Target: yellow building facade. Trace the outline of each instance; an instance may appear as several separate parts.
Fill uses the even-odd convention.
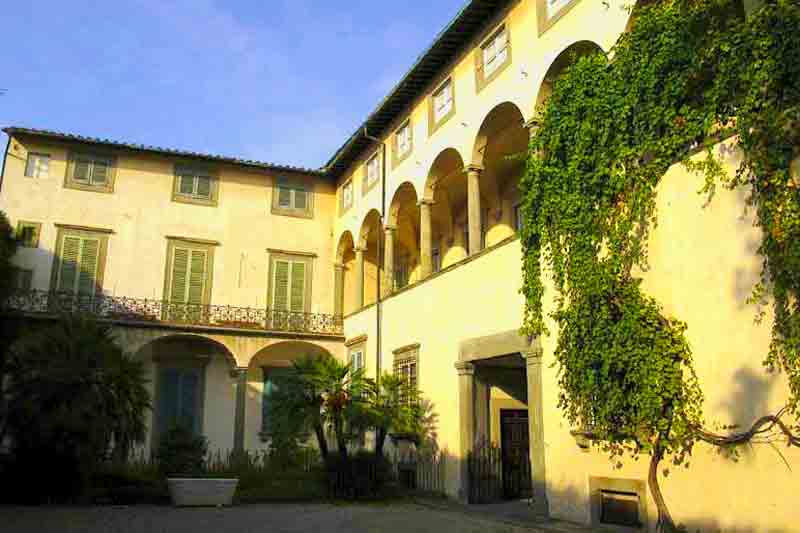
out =
[[[183,408],[158,391],[164,382],[199,395],[194,412],[199,427],[217,449],[264,448],[264,398],[270,375],[300,355],[326,352],[363,362],[369,374],[397,371],[412,378],[439,415],[438,444],[445,458],[444,485],[449,496],[473,502],[478,484],[466,458],[487,442],[498,446],[507,460],[524,451],[530,479],[505,496],[532,498],[535,511],[586,524],[608,522],[607,511],[621,506],[644,527],[652,527],[657,513],[647,488],[647,461],[626,461],[617,469],[602,452],[579,441],[558,407],[557,369],[552,365],[556,336],[529,339],[519,335],[523,309],[518,185],[524,163],[512,155],[525,153],[536,109],[563,68],[577,55],[598,49],[608,52],[630,22],[629,2],[586,0],[470,1],[393,91],[321,170],[307,170],[12,128],[4,168],[0,205],[16,227],[30,226],[38,245],[22,249],[14,261],[32,274],[21,284],[30,289],[61,289],[63,253],[71,242],[79,260],[95,243],[104,265],[96,288],[126,347],[149,361],[156,406],[150,432],[157,435],[159,411]],[[661,182],[658,198],[659,223],[649,242],[651,269],[643,275],[646,290],[662,303],[666,312],[686,322],[709,423],[744,426],[784,405],[788,389],[783,376],[767,374],[761,363],[770,343],[770,319],[755,325],[756,309],[745,302],[762,266],[756,251],[760,237],[741,192],[720,192],[708,208],[698,193],[703,179],[675,166]],[[661,486],[676,521],[702,530],[791,531],[800,521],[795,501],[800,482],[786,466],[800,464],[799,452],[753,446],[735,462],[704,445],[699,445],[688,469],[673,470]],[[739,164],[730,140],[718,147],[732,173]],[[44,307],[40,296],[20,306]],[[80,294],[79,275],[72,286]]]

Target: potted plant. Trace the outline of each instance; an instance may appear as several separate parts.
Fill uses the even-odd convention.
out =
[[[205,470],[205,459],[208,447],[206,438],[196,434],[185,425],[174,425],[163,437],[160,443],[157,456],[162,474],[166,476],[169,491],[174,505],[179,506],[226,506],[232,504],[238,483],[238,478],[228,478],[210,477]]]

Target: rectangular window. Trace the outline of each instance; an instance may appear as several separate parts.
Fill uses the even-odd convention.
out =
[[[394,166],[398,165],[401,162],[411,153],[413,144],[412,127],[410,119],[409,119],[396,130],[394,137],[394,155],[393,162]]]
[[[376,153],[367,162],[365,168],[365,176],[363,194],[366,194],[379,180],[381,176],[381,165],[380,154]]]
[[[508,33],[504,25],[484,44],[481,51],[482,55],[483,71],[484,80],[489,78],[504,65],[509,56],[508,51]]]
[[[28,248],[36,248],[38,247],[41,230],[41,223],[34,222],[20,221],[18,224],[16,237],[21,247]]]
[[[363,345],[356,348],[352,348],[350,352],[350,361],[351,371],[355,372],[360,370],[364,370],[365,366],[364,353],[364,349]]]
[[[351,179],[342,186],[341,195],[341,212],[343,213],[352,207],[354,198],[353,191],[353,183]]]
[[[270,436],[274,430],[275,411],[274,408],[274,396],[278,391],[282,380],[285,380],[290,374],[291,368],[263,367],[262,417],[262,425],[261,434],[262,438],[266,438]]]
[[[539,35],[541,35],[554,25],[558,20],[569,12],[580,0],[537,0],[537,18]]]
[[[308,184],[299,178],[291,178],[284,176],[276,177],[273,193],[273,199],[272,210],[273,214],[311,218],[313,215],[313,209],[312,192]]]
[[[433,95],[433,115],[434,123],[438,124],[444,120],[453,110],[453,93],[452,80],[448,79]]]
[[[196,434],[202,434],[202,378],[203,370],[199,367],[162,367],[159,371],[158,380],[159,384],[157,410],[156,414],[158,435],[162,436],[174,426],[179,425],[189,428]]]
[[[173,201],[185,203],[190,203],[202,205],[216,205],[217,201],[218,181],[212,172],[208,169],[184,165],[176,165],[175,170],[175,181],[173,193]]]
[[[12,288],[19,291],[28,291],[32,289],[33,270],[27,269],[15,269],[13,275]]]
[[[102,232],[65,227],[59,229],[57,240],[55,266],[53,270],[52,288],[57,291],[91,299],[101,291],[107,246],[108,232]]]
[[[98,192],[113,192],[113,186],[115,165],[112,157],[103,155],[83,153],[72,153],[69,160],[67,178],[65,184],[68,188],[73,188]]]
[[[213,276],[213,245],[185,240],[171,239],[168,245],[166,283],[165,281],[166,319],[181,322],[205,322],[208,317],[207,307],[210,303],[211,287]]]
[[[271,255],[268,302],[270,322],[272,329],[280,331],[304,331],[306,327],[306,315],[310,310],[313,273],[312,268],[313,261],[311,257],[281,253]]]
[[[47,178],[49,175],[50,156],[48,154],[34,153],[29,153],[26,161],[25,174],[26,177],[41,178]]]
[[[394,352],[394,374],[402,378],[405,384],[412,393],[417,392],[418,382],[418,371],[419,345],[411,345],[411,346],[399,349]]]

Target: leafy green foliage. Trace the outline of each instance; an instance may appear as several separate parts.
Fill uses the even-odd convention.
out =
[[[146,432],[144,417],[150,406],[143,364],[124,354],[115,341],[110,327],[83,316],[64,316],[56,324],[26,336],[13,347],[9,367],[7,394],[8,424],[17,463],[25,468],[41,469],[52,458],[57,473],[48,489],[58,490],[60,483],[66,494],[78,494],[88,487],[89,479],[100,463],[111,458],[123,461],[134,443],[143,442]]]
[[[15,253],[18,247],[18,243],[14,235],[14,231],[4,213],[0,212],[0,299],[4,299],[8,295],[12,288],[14,269],[11,260]]]
[[[180,424],[174,425],[161,437],[156,455],[161,473],[166,476],[196,476],[202,474],[204,470],[206,457],[208,450],[208,442],[204,436],[196,434],[190,427]]]
[[[702,393],[692,368],[691,351],[683,335],[686,325],[664,314],[656,300],[643,294],[637,274],[648,268],[647,240],[655,221],[656,187],[669,168],[678,162],[706,177],[705,191],[712,200],[716,185],[745,189],[764,237],[758,252],[764,257],[761,281],[754,289],[752,300],[773,307],[775,319],[766,367],[788,374],[790,391],[788,411],[800,417],[800,100],[800,4],[792,0],[772,0],[746,16],[740,0],[663,0],[638,7],[630,30],[621,36],[608,57],[600,52],[572,58],[572,64],[556,79],[551,96],[539,110],[538,128],[531,139],[527,171],[523,179],[525,328],[530,335],[547,333],[544,309],[544,274],[551,274],[556,290],[553,319],[559,335],[555,356],[560,372],[560,403],[571,422],[592,432],[612,453],[652,451],[651,485],[656,484],[655,467],[665,453],[675,453],[680,464],[697,438],[712,442],[746,442],[752,431],[728,438],[702,432]],[[715,145],[734,136],[742,161],[734,177],[725,174]],[[671,523],[656,486],[660,521]],[[776,417],[767,417],[768,424],[778,424]]]
[[[788,372],[795,415],[800,397],[800,319],[798,304],[800,253],[800,177],[789,171],[800,145],[800,90],[796,82],[800,73],[800,5],[786,0],[771,1],[747,19],[736,0],[665,0],[637,9],[632,30],[622,35],[611,53],[611,62],[600,52],[577,58],[555,83],[552,95],[540,110],[539,126],[531,141],[527,173],[522,182],[524,197],[524,292],[527,297],[525,327],[531,335],[545,332],[543,272],[551,272],[557,293],[553,318],[560,334],[556,353],[562,389],[561,403],[572,422],[589,428],[601,439],[638,451],[658,444],[664,452],[687,450],[691,446],[692,428],[701,425],[702,394],[692,369],[691,351],[683,336],[685,324],[664,315],[657,302],[643,294],[635,274],[647,269],[647,239],[655,220],[656,187],[668,169],[678,162],[706,176],[706,191],[712,194],[716,183],[749,189],[764,239],[760,251],[764,258],[762,280],[754,294],[761,301],[771,296],[776,318],[767,366]],[[726,177],[713,146],[733,134],[737,139],[744,160],[735,177]],[[707,155],[703,161],[690,160],[700,151]]]

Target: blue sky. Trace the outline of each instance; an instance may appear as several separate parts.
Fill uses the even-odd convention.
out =
[[[4,2],[1,25],[4,44],[0,49],[0,87],[8,91],[0,97],[0,125],[46,128],[119,140],[315,167],[322,165],[370,113],[467,0],[410,0],[409,4],[369,0],[182,0],[42,1]]]

